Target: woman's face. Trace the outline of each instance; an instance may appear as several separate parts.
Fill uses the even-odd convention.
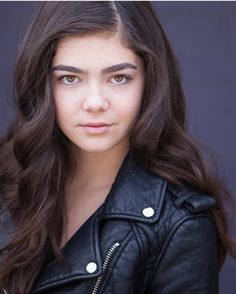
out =
[[[127,146],[130,132],[135,122],[140,108],[144,86],[144,71],[142,59],[136,55],[133,51],[122,46],[119,32],[111,37],[92,36],[82,37],[77,36],[65,37],[58,42],[57,50],[52,62],[52,74],[53,88],[55,100],[57,121],[59,127],[69,140],[75,144],[78,148],[88,152],[103,152],[111,149],[117,147]]]

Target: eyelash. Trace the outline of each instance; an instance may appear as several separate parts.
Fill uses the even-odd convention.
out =
[[[71,79],[71,77],[75,78],[79,78],[73,75],[64,75],[59,77],[58,76],[58,81],[60,81],[63,85],[68,86],[76,84],[76,82],[68,83],[63,82],[63,79],[70,77]],[[132,80],[131,76],[123,74],[119,74],[112,77],[113,78],[118,77],[122,77],[126,79],[126,81],[122,83],[115,83],[115,85],[124,85],[128,83]]]

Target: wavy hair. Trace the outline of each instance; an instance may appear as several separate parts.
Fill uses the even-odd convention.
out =
[[[204,156],[201,145],[187,133],[185,98],[182,90],[179,66],[163,30],[149,2],[135,1],[130,2],[122,1],[67,1],[61,2],[47,1],[42,3],[20,47],[14,74],[15,87],[14,92],[17,108],[16,118],[9,128],[7,133],[0,141],[0,185],[1,205],[10,213],[15,229],[9,241],[0,251],[3,261],[0,266],[0,285],[10,293],[26,294],[30,292],[34,281],[50,251],[60,263],[64,260],[59,248],[63,229],[67,221],[64,199],[66,175],[75,168],[70,150],[70,143],[57,126],[55,118],[55,109],[50,70],[52,59],[56,51],[58,39],[73,35],[81,36],[96,35],[109,36],[120,30],[124,46],[131,49],[143,59],[145,66],[145,87],[140,114],[131,134],[130,149],[141,165],[178,186],[189,185],[216,198],[217,206],[212,211],[218,233],[219,265],[223,264],[227,251],[236,257],[236,243],[229,235],[229,223],[224,203],[232,198],[227,188],[210,166],[210,160]]]

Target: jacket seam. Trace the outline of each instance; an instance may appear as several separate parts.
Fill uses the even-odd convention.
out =
[[[150,281],[155,271],[158,267],[161,260],[165,254],[166,251],[171,240],[182,223],[183,223],[187,220],[189,220],[197,218],[207,218],[213,223],[212,219],[210,218],[209,218],[208,214],[204,213],[200,213],[202,214],[194,215],[187,215],[180,219],[174,224],[169,232],[169,233],[164,242],[163,248],[160,253],[157,257],[155,262],[151,265],[149,265],[145,268],[147,269],[151,268],[152,269],[149,275],[149,279],[148,280]]]
[[[131,222],[132,229],[136,240],[137,240],[138,247],[139,249],[139,253],[141,257],[142,254],[143,243],[140,236],[139,235],[138,230],[135,225],[134,222]]]

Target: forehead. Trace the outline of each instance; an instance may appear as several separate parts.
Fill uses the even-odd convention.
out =
[[[98,35],[92,36],[78,36],[76,35],[63,38],[59,40],[56,49],[56,53],[53,59],[53,65],[59,64],[78,65],[87,67],[89,64],[95,66],[99,66],[110,65],[114,63],[125,62],[132,62],[140,65],[141,61],[139,56],[138,56],[130,49],[129,49],[122,44],[120,33],[116,33],[110,36],[102,36]]]

